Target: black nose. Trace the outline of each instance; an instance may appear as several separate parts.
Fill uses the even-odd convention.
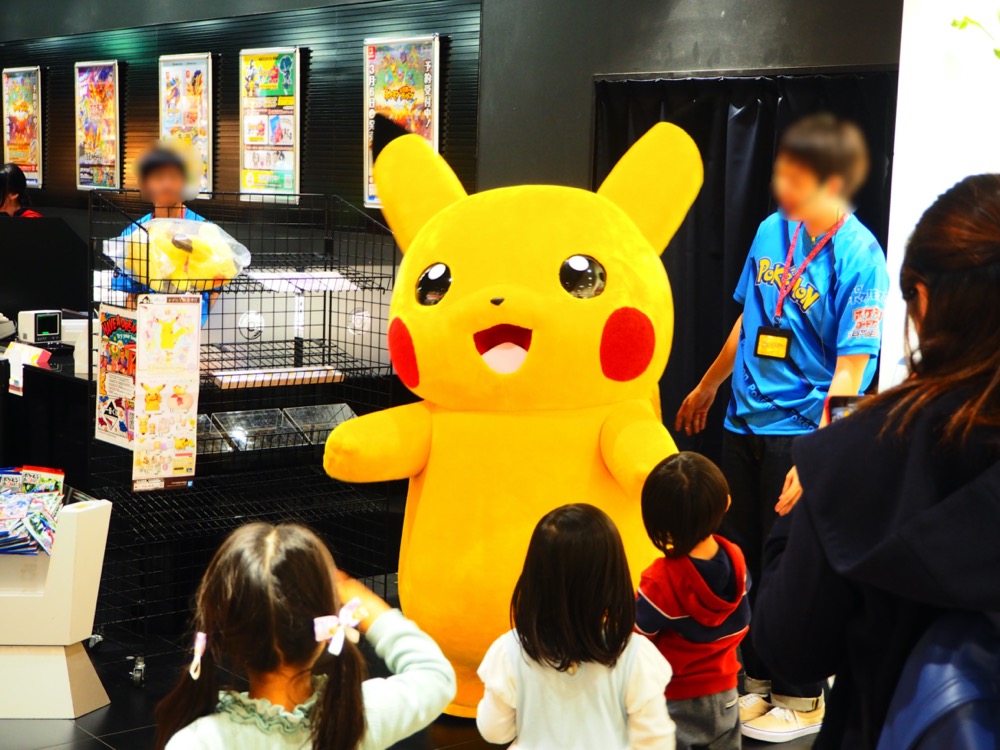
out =
[[[490,301],[492,305],[498,306],[502,304],[504,302],[505,298],[499,297],[495,298],[492,298]]]

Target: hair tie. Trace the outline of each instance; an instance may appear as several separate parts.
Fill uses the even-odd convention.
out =
[[[333,655],[341,655],[346,639],[356,644],[360,639],[360,633],[357,628],[361,621],[369,615],[362,607],[362,602],[360,598],[354,598],[342,607],[338,615],[331,615],[314,618],[314,634],[317,642],[324,642],[329,641],[328,652]]]
[[[197,632],[195,637],[194,648],[194,656],[189,671],[191,678],[196,681],[199,679],[201,672],[201,661],[206,649],[207,641],[207,635],[203,632]]]

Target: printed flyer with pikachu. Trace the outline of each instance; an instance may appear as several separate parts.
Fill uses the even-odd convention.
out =
[[[201,299],[199,295],[150,295],[139,296],[138,306],[135,435],[133,447],[133,490],[163,489],[188,485],[195,472],[201,314]]]
[[[200,295],[140,295],[136,312],[102,305],[97,410],[97,438],[131,449],[133,453],[133,489],[137,491],[189,486],[195,472],[201,311]]]

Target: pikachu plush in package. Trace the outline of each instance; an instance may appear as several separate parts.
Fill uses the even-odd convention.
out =
[[[171,218],[148,220],[139,228],[121,237],[106,241],[105,251],[130,278],[157,293],[177,293],[217,289],[228,283],[251,263],[248,249],[219,227],[209,222]]]
[[[475,671],[491,642],[509,628],[509,603],[534,525],[546,512],[569,502],[588,502],[606,511],[619,527],[635,579],[658,554],[644,531],[640,507],[641,486],[650,469],[677,449],[659,417],[656,390],[670,351],[674,319],[671,291],[660,256],[702,186],[703,171],[699,151],[689,136],[673,124],[656,125],[627,152],[596,193],[575,188],[533,185],[499,188],[468,196],[447,163],[414,134],[391,141],[377,158],[375,176],[386,217],[404,254],[390,308],[389,349],[398,376],[422,401],[349,420],[335,429],[327,441],[324,463],[329,475],[352,483],[410,479],[400,558],[399,592],[403,610],[438,642],[459,674],[459,692],[448,713],[473,717],[483,689]]]

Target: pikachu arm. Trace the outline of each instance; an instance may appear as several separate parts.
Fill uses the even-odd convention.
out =
[[[661,461],[677,452],[677,448],[671,436],[656,413],[651,400],[641,401],[629,401],[619,407],[605,420],[601,431],[600,446],[603,459],[608,469],[629,496],[636,499],[640,497],[643,484],[650,471]]]
[[[431,441],[431,423],[430,410],[423,401],[372,413],[344,422],[332,431],[326,443],[324,458],[324,469],[334,479],[351,482],[377,482],[411,478],[422,471],[428,459]]]

